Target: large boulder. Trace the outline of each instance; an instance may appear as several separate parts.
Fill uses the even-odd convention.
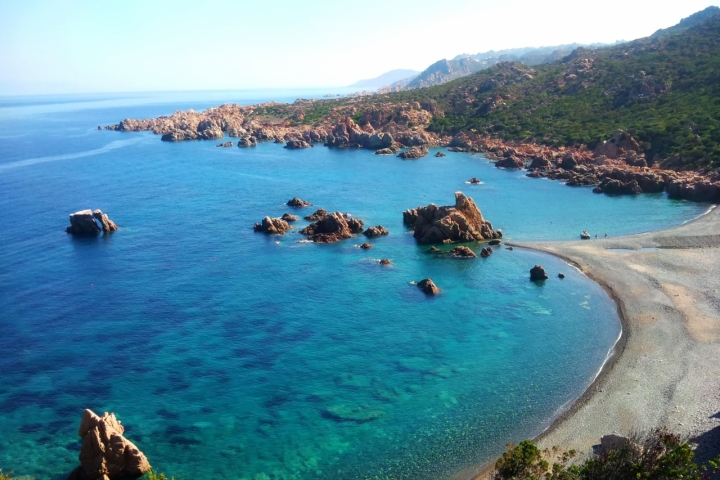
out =
[[[284,148],[289,149],[304,149],[313,147],[314,146],[310,144],[304,140],[292,139],[294,140],[288,140]]]
[[[594,153],[596,157],[603,155],[608,158],[615,159],[628,152],[640,152],[642,148],[642,144],[634,139],[630,134],[625,132],[622,130],[617,130],[613,136],[609,139],[596,147]]]
[[[343,214],[339,212],[327,213],[323,218],[301,230],[302,234],[307,235],[309,239],[317,243],[332,243],[343,239],[350,238],[355,234],[363,232],[363,222],[357,219],[353,218],[348,214]]]
[[[423,145],[415,146],[399,154],[398,156],[403,159],[416,159],[424,157],[428,154],[428,148]]]
[[[262,232],[270,234],[284,234],[288,230],[292,228],[287,221],[280,218],[270,218],[269,216],[265,216],[261,223],[256,223],[254,226],[254,230],[258,232]]]
[[[298,216],[287,213],[284,213],[281,219],[287,222],[293,222],[298,220]]]
[[[515,169],[521,169],[524,167],[524,163],[522,159],[521,159],[516,156],[512,155],[508,157],[495,163],[496,168]]]
[[[439,289],[430,278],[427,278],[422,280],[417,283],[417,287],[423,291],[427,295],[437,295],[440,291]]]
[[[106,413],[101,417],[90,410],[85,409],[78,434],[83,440],[79,458],[81,466],[71,473],[70,480],[93,480],[137,478],[150,471],[151,466],[143,453],[131,442],[123,436],[124,428],[113,413]]]
[[[66,232],[77,235],[95,235],[103,231],[107,233],[115,231],[118,229],[117,225],[105,214],[99,209],[94,211],[87,209],[69,215],[71,225],[66,228]]]
[[[544,280],[549,278],[544,268],[540,265],[535,265],[530,271],[530,280],[535,281]]]
[[[239,139],[238,143],[238,147],[252,147],[257,146],[257,141],[256,137],[252,136],[244,136]]]
[[[413,226],[415,238],[421,243],[438,243],[479,241],[497,238],[501,238],[502,234],[493,230],[491,223],[484,219],[481,212],[472,199],[467,197],[461,192],[455,192],[456,201],[454,206],[437,206],[433,204],[415,209],[406,210],[403,214],[404,222]]]

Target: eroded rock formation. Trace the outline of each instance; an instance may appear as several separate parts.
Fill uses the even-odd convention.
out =
[[[71,225],[66,228],[66,232],[77,235],[88,235],[99,234],[101,231],[107,233],[118,230],[117,226],[108,216],[98,209],[94,211],[87,209],[69,215]]]
[[[305,216],[305,220],[311,221],[315,222],[320,220],[327,215],[327,211],[325,209],[321,208],[317,210],[313,213],[313,214]]]
[[[287,222],[294,222],[298,220],[298,216],[287,213],[284,213],[281,219]]]
[[[501,238],[501,232],[493,230],[491,223],[484,219],[481,212],[472,199],[467,197],[461,192],[455,192],[456,201],[454,206],[438,206],[431,204],[426,207],[406,210],[403,214],[404,222],[414,228],[414,237],[421,243],[439,243],[479,241],[497,238]]]
[[[301,233],[308,236],[309,239],[317,243],[332,243],[343,239],[350,238],[355,234],[360,234],[363,230],[363,222],[350,216],[339,212],[329,213],[316,222],[311,224],[302,230]]]
[[[90,410],[85,409],[78,434],[83,440],[79,458],[81,466],[75,469],[68,480],[111,480],[129,478],[138,478],[150,470],[151,466],[143,453],[132,443],[123,436],[124,428],[113,413],[105,413],[101,418]]]

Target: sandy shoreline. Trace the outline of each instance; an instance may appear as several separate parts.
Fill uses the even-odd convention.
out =
[[[720,312],[720,208],[716,208],[701,217],[671,229],[607,239],[545,242],[521,242],[513,245],[555,255],[577,268],[605,288],[616,303],[622,324],[622,335],[614,347],[614,352],[596,378],[576,402],[535,439],[542,448],[557,446],[588,454],[603,434],[614,433],[624,435],[665,427],[697,444],[697,459],[704,461],[715,455],[720,448]],[[484,478],[493,465],[489,464],[460,473],[455,479]],[[632,251],[615,251],[611,249],[624,249]],[[547,272],[553,277],[559,272]]]

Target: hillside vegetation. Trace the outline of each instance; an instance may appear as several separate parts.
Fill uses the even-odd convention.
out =
[[[643,148],[649,163],[662,161],[665,167],[689,169],[720,169],[720,16],[718,7],[711,7],[686,19],[675,27],[661,31],[650,37],[611,47],[595,49],[579,48],[563,59],[552,63],[531,67],[518,62],[505,62],[472,75],[438,86],[370,97],[354,105],[361,110],[372,105],[417,101],[424,105],[432,103],[436,112],[427,130],[446,135],[471,130],[509,140],[521,140],[555,146],[594,146],[610,137],[619,128],[643,142]],[[320,117],[314,110],[329,106],[319,103],[305,111],[307,120]]]

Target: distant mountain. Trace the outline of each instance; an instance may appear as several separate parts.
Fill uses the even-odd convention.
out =
[[[711,6],[690,16],[683,19],[676,25],[665,29],[660,29],[651,36],[655,38],[665,35],[677,33],[681,32],[701,23],[710,18],[720,13],[720,8],[715,6]]]
[[[566,45],[534,48],[530,47],[487,52],[475,54],[461,54],[451,60],[443,59],[433,64],[414,78],[398,81],[393,87],[399,85],[407,89],[422,88],[442,84],[480,71],[491,67],[501,62],[515,61],[528,65],[538,65],[559,60],[567,56],[574,50],[580,47],[596,47],[607,46],[603,44],[595,44],[587,45],[574,43]]]
[[[380,88],[389,86],[394,83],[402,80],[414,77],[420,73],[419,71],[408,69],[397,69],[385,73],[377,77],[370,79],[360,80],[349,87],[368,88]]]

